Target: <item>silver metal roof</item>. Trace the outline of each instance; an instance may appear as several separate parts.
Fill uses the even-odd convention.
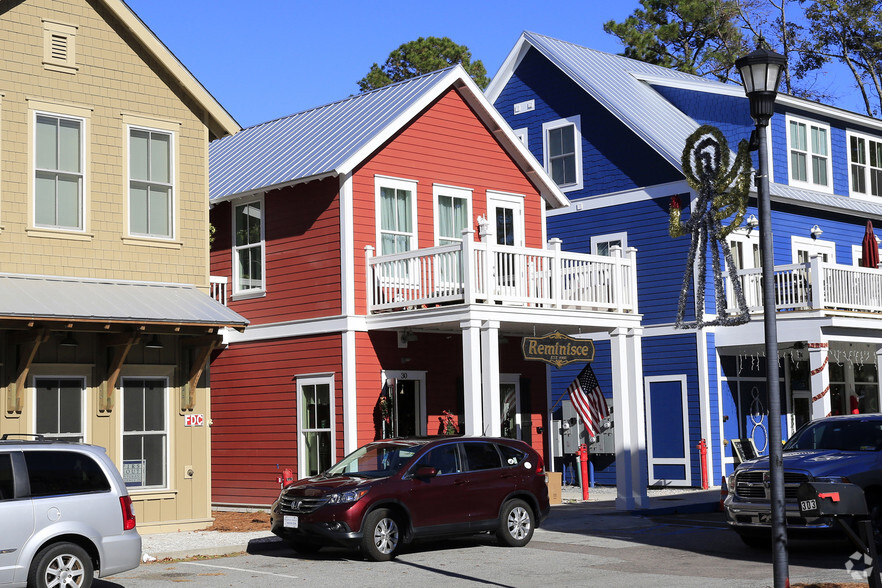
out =
[[[323,106],[247,128],[234,135],[213,141],[209,147],[209,200],[292,183],[302,179],[340,173],[344,165],[384,129],[421,100],[428,89],[446,78],[454,66]]]
[[[58,277],[0,274],[0,317],[105,322],[118,321],[186,325],[226,326],[242,328],[248,324],[248,320],[226,307],[192,285],[102,280],[92,280]]]

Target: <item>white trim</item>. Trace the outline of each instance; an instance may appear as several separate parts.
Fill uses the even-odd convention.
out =
[[[172,123],[157,125],[155,120],[151,120],[148,126],[146,120],[142,121],[124,114],[123,116],[124,138],[126,147],[123,154],[123,167],[125,175],[125,196],[123,205],[125,213],[125,223],[124,232],[127,237],[146,240],[171,241],[175,240],[179,232],[179,208],[180,202],[178,180],[178,145],[180,124]],[[152,181],[135,180],[131,179],[131,136],[133,130],[161,134],[169,136],[169,149],[170,199],[168,212],[169,234],[165,235],[133,233],[131,229],[131,183],[140,181],[152,185],[161,183]]]
[[[628,249],[627,240],[627,232],[617,232],[592,236],[590,239],[591,254],[598,255],[597,248],[598,244],[603,243],[607,243],[615,241],[619,241],[623,254]]]
[[[342,335],[342,399],[343,421],[343,453],[347,454],[358,448],[357,381],[357,364],[356,333],[352,331],[344,331]]]
[[[90,366],[79,366],[79,369],[67,370],[67,375],[58,375],[57,368],[50,372],[42,373],[30,373],[28,378],[30,382],[29,386],[32,410],[30,431],[40,434],[37,430],[37,383],[41,380],[79,380],[81,384],[80,408],[81,428],[80,434],[83,443],[90,443],[90,420],[87,416],[90,414],[89,397],[86,393],[89,385]],[[65,434],[58,433],[63,440]],[[51,433],[42,433],[51,436],[56,435]]]
[[[306,444],[304,440],[305,435],[310,432],[329,433],[331,445],[329,466],[336,462],[336,419],[337,415],[335,393],[335,382],[333,374],[298,374],[294,376],[296,391],[296,399],[297,461],[298,478],[302,479],[310,476],[306,471]],[[329,397],[329,426],[309,429],[303,426],[303,419],[304,415],[302,397],[304,386],[319,386],[327,384]]]
[[[510,205],[514,207],[517,218],[514,219],[515,225],[515,239],[514,246],[519,247],[524,247],[526,242],[525,229],[525,196],[520,194],[507,193],[488,189],[486,192],[486,214],[495,236],[496,225],[495,220],[496,217],[491,208],[498,205]]]
[[[551,177],[549,157],[548,134],[550,131],[572,125],[574,128],[574,135],[575,183],[563,185],[557,185],[562,192],[567,192],[579,190],[583,188],[582,134],[581,131],[581,114],[568,117],[552,121],[544,122],[542,126],[542,139],[543,161],[545,171]]]
[[[819,121],[793,115],[788,113],[785,117],[785,132],[787,149],[786,154],[788,174],[788,185],[830,194],[834,193],[833,183],[832,164],[833,155],[831,145],[831,130],[830,125]],[[806,160],[806,181],[793,179],[792,159],[791,154],[793,148],[791,142],[791,122],[806,126],[806,148],[805,152]],[[827,185],[815,184],[812,180],[812,157],[816,155],[811,149],[811,131],[812,127],[825,130],[826,139],[826,171]]]
[[[526,41],[525,34],[522,33],[512,49],[508,54],[497,72],[485,90],[484,94],[490,103],[495,103],[502,91],[507,85],[509,80],[532,45]]]
[[[528,127],[523,127],[521,128],[515,129],[512,131],[516,138],[523,144],[525,148],[529,148],[528,141]]]
[[[554,210],[548,210],[545,214],[549,217],[589,210],[603,209],[612,206],[648,201],[660,198],[669,198],[673,195],[692,193],[691,189],[685,180],[672,182],[631,190],[610,193],[602,195],[572,200],[569,206]]]
[[[386,385],[387,380],[392,379],[396,381],[414,381],[419,382],[419,418],[417,434],[423,436],[427,434],[427,412],[426,403],[427,391],[426,389],[427,371],[423,370],[382,370],[380,386]]]
[[[849,192],[849,196],[855,198],[865,200],[877,204],[882,204],[882,193],[878,196],[871,194],[871,190],[869,150],[869,141],[882,144],[882,137],[875,136],[860,132],[850,129],[846,129],[846,144],[847,164],[846,173],[848,180]],[[865,171],[864,176],[866,184],[866,193],[855,192],[853,184],[852,167],[853,162],[852,157],[851,140],[853,137],[865,140],[865,145],[864,156],[867,158],[863,164]],[[882,185],[878,188],[882,191]],[[881,166],[882,162],[878,162]]]
[[[835,242],[826,240],[791,235],[791,263],[798,263],[798,259],[797,250],[807,250],[810,256],[819,253],[828,253],[828,258],[827,263],[836,264],[836,251]]]
[[[125,420],[125,384],[127,380],[160,380],[164,382],[165,427],[164,432],[165,442],[163,450],[164,471],[163,475],[165,483],[159,486],[128,487],[130,494],[172,489],[171,475],[174,470],[174,452],[172,448],[176,447],[172,435],[172,417],[176,395],[170,392],[174,389],[170,388],[171,373],[175,367],[164,366],[153,372],[148,372],[152,366],[138,365],[124,371],[132,373],[126,373],[120,377],[118,389],[113,392],[119,395],[119,400],[116,404],[119,408],[119,462],[116,466],[122,471],[124,451],[124,444],[126,433],[124,426]],[[167,375],[159,375],[155,371],[164,371]]]
[[[232,286],[231,299],[236,300],[263,296],[266,292],[266,240],[265,236],[266,218],[265,195],[260,193],[257,197],[233,203],[231,207],[231,265]],[[236,212],[239,207],[247,206],[256,202],[260,205],[260,238],[259,243],[247,245],[248,249],[258,244],[261,252],[261,284],[258,288],[241,289],[239,281],[238,247],[236,243]]]
[[[441,237],[439,233],[440,214],[439,199],[440,196],[446,196],[465,200],[467,209],[466,212],[467,225],[463,228],[468,229],[472,228],[473,224],[472,210],[473,204],[473,189],[446,185],[435,183],[433,186],[433,223],[434,245],[439,247]],[[445,239],[461,242],[462,238],[461,234],[457,236],[445,237]]]
[[[68,232],[76,234],[86,234],[89,229],[88,215],[89,207],[89,180],[91,160],[91,140],[90,135],[91,109],[62,105],[46,104],[30,100],[29,157],[28,183],[29,189],[29,209],[28,228],[51,232]],[[76,227],[37,224],[37,187],[36,183],[37,161],[37,119],[41,116],[61,120],[74,120],[80,123],[80,170],[78,174],[81,182],[78,205],[80,225]],[[54,172],[61,173],[57,168]]]
[[[715,335],[711,332],[707,332],[703,329],[697,329],[696,335],[699,401],[699,415],[701,438],[706,441],[707,469],[708,486],[713,485],[715,474],[713,454],[716,445],[711,428],[710,397],[709,362],[709,349],[708,338]],[[689,447],[687,432],[687,448]],[[688,404],[685,410],[688,414]]]
[[[668,480],[670,486],[691,486],[691,449],[689,441],[688,402],[687,377],[684,373],[677,375],[653,376],[644,376],[646,424],[646,441],[649,484],[655,484],[663,480],[653,477],[653,465],[672,465],[685,466],[685,480]],[[681,387],[683,426],[683,440],[684,458],[652,458],[652,420],[650,384],[657,382],[679,382]]]
[[[376,174],[374,178],[375,198],[375,233],[376,255],[384,255],[382,248],[382,240],[381,217],[382,213],[381,198],[381,188],[391,188],[397,190],[405,190],[411,192],[411,229],[410,234],[412,240],[408,251],[415,251],[419,249],[418,212],[418,184],[416,180],[393,178]]]
[[[340,241],[341,273],[342,298],[341,311],[344,315],[355,314],[355,286],[356,282],[355,273],[354,233],[354,209],[353,178],[351,174],[339,177],[340,221],[339,229]]]

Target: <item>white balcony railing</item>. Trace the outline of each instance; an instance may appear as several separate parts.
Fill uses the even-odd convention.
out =
[[[557,308],[587,309],[623,313],[637,313],[635,249],[631,249],[623,256],[620,248],[612,247],[612,256],[587,255],[560,251],[561,240],[551,239],[548,249],[534,249],[473,242],[471,231],[465,231],[462,243],[417,250],[399,254],[375,257],[373,246],[366,247],[368,313],[448,303],[480,303]]]
[[[808,263],[775,266],[774,281],[776,307],[777,311],[810,310],[837,310],[857,312],[882,312],[882,270],[878,269],[824,263],[820,257],[812,257]],[[763,305],[761,268],[737,271],[749,309],[753,313],[763,312]],[[734,297],[727,275],[724,279],[729,306],[734,307]]]
[[[210,296],[225,306],[227,305],[227,290],[228,278],[219,276],[210,276],[209,284],[210,288]]]

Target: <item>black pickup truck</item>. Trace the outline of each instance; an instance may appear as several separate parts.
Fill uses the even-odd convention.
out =
[[[819,535],[834,528],[830,518],[807,520],[800,513],[797,500],[797,488],[804,482],[850,482],[862,488],[878,539],[882,533],[882,414],[862,414],[827,417],[807,423],[788,440],[783,449],[783,459],[787,530],[789,536],[802,538]],[[769,466],[768,456],[742,462],[728,478],[728,495],[724,502],[727,521],[747,545],[759,547],[769,546],[771,517],[770,501]]]

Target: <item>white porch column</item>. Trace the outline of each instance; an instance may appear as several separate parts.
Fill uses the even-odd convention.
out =
[[[828,358],[828,340],[821,336],[817,341],[808,341],[811,393],[812,397],[811,408],[811,419],[815,420],[829,415],[832,411],[829,379]]]
[[[500,322],[496,321],[483,321],[481,325],[481,348],[483,396],[483,405],[484,423],[483,434],[497,437],[501,435],[501,416],[499,364],[499,342],[498,334]]]
[[[356,332],[346,330],[343,334],[343,344],[342,357],[343,361],[342,374],[342,382],[343,434],[343,453],[347,454],[358,448],[357,425],[356,355]]]
[[[612,365],[614,424],[616,451],[616,479],[617,491],[616,508],[623,511],[648,507],[648,474],[646,468],[645,410],[643,390],[642,353],[641,345],[642,329],[616,329],[610,335]]]
[[[480,327],[480,320],[471,320],[461,322],[463,349],[463,373],[464,395],[464,433],[468,436],[478,436],[482,434],[483,427],[482,400],[481,390],[482,386],[481,378]]]

